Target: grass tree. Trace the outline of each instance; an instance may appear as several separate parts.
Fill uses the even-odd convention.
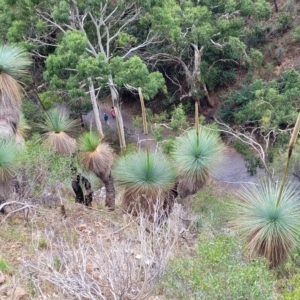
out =
[[[70,118],[67,112],[64,108],[54,108],[49,111],[45,111],[44,122],[40,126],[45,132],[44,134],[45,142],[54,152],[61,155],[70,157],[76,153],[77,149],[76,140],[70,136],[74,132],[79,123],[77,121]],[[76,166],[73,161],[70,166],[76,177],[72,179],[72,187],[75,194],[75,202],[85,204],[88,206],[92,202],[93,194],[90,183],[85,177],[79,174]],[[62,209],[63,215],[65,215],[65,211],[62,204]],[[82,187],[84,185],[86,193],[83,192]]]
[[[13,186],[12,182],[15,175],[18,159],[18,152],[19,154],[18,146],[14,140],[6,138],[0,138],[0,205],[5,201],[12,191]],[[4,209],[1,209],[1,212],[4,212]]]
[[[22,89],[19,82],[27,73],[28,68],[31,63],[28,53],[21,47],[13,45],[2,45],[0,48],[0,119],[0,133],[1,137],[8,137],[15,136],[19,122],[21,107],[21,93]]]
[[[123,196],[123,209],[129,212],[136,210],[137,211],[142,211],[153,216],[153,208],[157,209],[163,207],[169,210],[171,203],[166,203],[172,201],[171,189],[174,187],[175,177],[175,171],[170,161],[162,154],[149,151],[148,138],[148,130],[144,100],[142,89],[129,86],[126,87],[138,92],[141,104],[143,124],[143,129],[146,139],[146,150],[139,153],[133,153],[123,157],[119,158],[115,166],[114,171],[116,179],[120,186],[124,188],[125,192]],[[157,202],[161,200],[161,204]]]
[[[236,203],[236,208],[237,216],[235,222],[236,227],[241,230],[243,236],[247,243],[251,255],[256,253],[267,258],[273,267],[278,265],[287,260],[291,252],[295,246],[299,245],[300,239],[300,204],[299,200],[300,196],[299,187],[286,181],[290,160],[297,140],[300,127],[300,114],[299,114],[288,148],[288,154],[282,180],[280,184],[276,184],[270,179],[265,180],[258,186],[254,185],[249,187],[245,187],[238,193],[242,201]]]
[[[292,250],[300,241],[300,201],[299,203],[300,194],[296,186],[290,183],[285,184],[282,190],[281,199],[277,206],[277,201],[281,188],[269,179],[262,182],[258,185],[253,185],[243,188],[238,194],[242,201],[237,202],[234,210],[238,213],[234,225],[241,230],[242,236],[245,240],[251,256],[254,254],[258,254],[267,258],[273,267],[278,265],[287,260]]]
[[[69,116],[65,109],[55,108],[45,113],[44,122],[40,126],[45,132],[44,136],[46,142],[53,151],[61,155],[70,156],[75,153],[77,148],[76,144],[76,140],[69,135],[76,129],[78,123],[76,120],[72,120]]]
[[[16,135],[20,137],[20,139],[25,137],[28,133],[31,128],[31,127],[28,123],[28,122],[23,113],[21,113],[20,116],[19,123],[17,129],[17,131]]]
[[[223,158],[224,147],[217,133],[205,127],[201,127],[200,129],[194,129],[189,131],[181,136],[175,141],[174,148],[172,155],[178,170],[179,176],[178,188],[179,195],[183,198],[198,191],[207,181],[216,167],[218,167]]]
[[[118,159],[114,167],[114,175],[119,186],[125,190],[123,197],[123,206],[126,211],[131,211],[137,209],[141,209],[146,212],[150,213],[157,201],[164,201],[168,195],[169,191],[173,188],[176,178],[175,174],[176,174],[175,170],[171,162],[166,157],[166,156],[160,153],[154,153],[150,151],[142,151],[139,153],[131,153]]]
[[[109,144],[102,142],[100,137],[98,133],[92,131],[86,133],[79,137],[78,144],[80,152],[79,156],[81,164],[87,169],[95,173],[97,177],[101,179],[105,186],[106,192],[105,206],[112,210],[116,209],[115,208],[115,195],[114,180],[113,176],[111,172],[111,168],[113,163],[113,151]]]

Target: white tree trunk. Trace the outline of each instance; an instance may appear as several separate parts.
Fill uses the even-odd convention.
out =
[[[115,110],[116,116],[117,126],[119,137],[121,150],[126,150],[126,143],[125,138],[124,125],[120,107],[119,102],[119,94],[114,85],[113,79],[111,75],[109,77],[109,87],[110,89],[113,106]]]
[[[102,138],[104,137],[104,135],[101,122],[100,119],[98,107],[95,92],[94,85],[91,78],[89,78],[89,86],[90,98],[92,103],[94,116],[96,125],[96,127],[99,133]]]
[[[209,93],[206,86],[205,82],[203,82],[201,74],[200,66],[202,61],[202,57],[204,49],[204,46],[203,46],[199,49],[197,45],[193,44],[192,45],[192,46],[194,50],[194,69],[192,75],[192,79],[194,83],[195,91],[192,92],[197,92],[199,89],[200,88],[195,86],[198,85],[203,88],[204,93],[210,106],[213,107],[214,107],[214,103],[212,99],[210,98]]]

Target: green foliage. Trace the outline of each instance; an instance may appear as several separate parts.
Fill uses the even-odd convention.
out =
[[[285,289],[284,296],[284,300],[298,300],[300,297],[300,284],[299,286],[300,278],[300,273],[296,273],[292,278],[287,281],[286,286],[289,287]]]
[[[171,135],[169,136],[165,139],[163,140],[161,144],[163,153],[167,155],[170,155],[174,150],[174,146],[176,137]]]
[[[73,170],[72,166],[76,165],[74,158],[63,156],[55,153],[50,149],[41,143],[41,137],[38,135],[33,135],[32,139],[25,142],[25,150],[21,152],[20,159],[20,166],[18,175],[20,183],[26,180],[26,188],[29,193],[28,197],[41,194],[47,188],[55,186],[58,182],[62,183],[66,186],[71,188],[71,181],[73,177]]]
[[[137,56],[132,56],[129,60],[124,60],[120,57],[116,57],[112,59],[110,63],[114,78],[115,83],[117,84],[120,89],[124,84],[128,84],[136,88],[141,87],[143,93],[144,99],[148,100],[152,98],[157,94],[159,90],[165,91],[165,82],[163,77],[160,72],[154,72],[150,73],[148,69],[146,64]]]
[[[163,127],[156,124],[154,124],[151,128],[152,133],[156,141],[156,142],[160,142],[163,141],[163,131],[164,131]]]
[[[39,104],[34,103],[34,102],[29,99],[25,99],[22,104],[22,111],[26,120],[27,120],[29,125],[31,128],[31,132],[40,133],[41,133],[41,129],[35,125],[42,122],[44,116],[44,112]]]
[[[286,15],[280,15],[277,20],[277,31],[280,33],[285,33],[287,31],[292,28],[292,22],[291,18],[289,14],[284,14]]]
[[[16,20],[12,22],[11,26],[7,32],[7,34],[6,35],[9,42],[14,43],[21,41],[23,39],[22,36],[23,32],[27,29],[27,22],[23,20]]]
[[[87,132],[81,135],[78,140],[78,146],[80,151],[85,152],[94,152],[101,142],[101,137],[100,137],[98,132],[92,131],[91,132]]]
[[[209,185],[194,195],[191,201],[192,211],[197,215],[197,219],[194,225],[197,229],[198,237],[196,247],[190,248],[190,251],[184,251],[181,255],[177,255],[172,259],[168,263],[165,274],[159,286],[159,292],[164,295],[167,299],[237,299],[273,299],[273,294],[275,277],[268,269],[266,260],[260,258],[249,261],[242,254],[242,245],[240,240],[228,226],[228,222],[231,214],[232,193],[228,192],[218,185]]]
[[[19,146],[13,140],[0,138],[0,183],[3,184],[10,180],[15,174],[17,166],[18,166],[19,158]]]
[[[68,22],[69,14],[70,7],[69,6],[67,2],[68,1],[60,1],[55,5],[54,5],[53,9],[52,16],[55,21],[59,23],[64,23]]]
[[[149,154],[143,151],[144,152],[129,154],[118,159],[115,164],[113,173],[116,181],[120,186],[125,188],[129,192],[141,195],[144,193],[149,194],[156,194],[160,191],[168,191],[173,185],[175,181],[175,171],[171,163],[163,154],[150,152]]]
[[[257,19],[264,19],[268,18],[271,14],[272,9],[270,4],[268,1],[262,0],[257,0],[256,2],[255,0],[253,11],[254,14]]]
[[[6,273],[10,271],[10,268],[7,262],[4,258],[0,257],[0,271],[2,272],[6,272]]]
[[[255,69],[258,68],[262,65],[263,61],[263,54],[258,50],[253,48],[251,49],[250,50],[250,55],[249,53],[250,60],[250,64],[251,68]]]
[[[124,32],[120,33],[117,39],[117,44],[119,47],[123,47],[126,46],[131,43],[135,43],[137,42],[137,38]]]
[[[94,57],[81,57],[78,62],[76,66],[76,68],[80,77],[80,78],[85,79],[86,77],[86,79],[90,77],[94,79],[100,77],[101,77],[100,81],[104,83],[106,83],[108,79],[108,75],[111,73],[109,64],[105,57],[100,53],[101,54],[98,54],[96,58]]]
[[[60,133],[60,132],[71,133],[75,131],[78,124],[78,122],[69,118],[69,115],[65,109],[63,108],[58,109],[57,107],[46,112],[44,116],[44,122],[40,126],[45,132],[49,132]]]
[[[260,23],[259,25],[258,23],[254,25],[253,28],[245,28],[245,35],[243,38],[244,43],[246,44],[248,48],[256,48],[266,43],[267,41],[266,35],[269,30],[269,28],[262,27]]]
[[[300,92],[300,76],[298,72],[292,69],[284,72],[282,74],[277,80],[266,82],[262,80],[256,80],[250,84],[242,86],[241,90],[230,92],[227,96],[218,113],[225,122],[232,122],[236,124],[251,124],[260,128],[261,132],[267,132],[272,129],[278,130],[286,128],[292,125],[297,117],[297,110],[298,96]]]
[[[297,40],[298,42],[300,39],[300,26],[296,26],[295,28],[294,26],[292,33],[291,33],[293,38]]]
[[[218,234],[213,236],[208,233],[200,236],[196,253],[191,258],[174,258],[169,263],[161,284],[161,292],[169,299],[203,299],[207,300],[222,299],[272,299],[274,280],[273,276],[269,271],[265,261],[261,259],[257,259],[247,263],[242,259],[240,246],[237,242],[236,238],[225,234]]]
[[[172,116],[171,120],[170,125],[173,131],[177,131],[180,129],[186,129],[188,126],[187,118],[186,117],[182,104],[179,104],[172,112]]]
[[[52,91],[45,91],[47,92],[40,93],[39,96],[43,104],[46,109],[51,109],[55,103],[61,104],[63,102],[61,97],[59,94]],[[39,104],[40,106],[40,103]]]
[[[190,130],[185,134],[177,138],[172,155],[176,163],[179,173],[186,181],[195,183],[200,182],[205,182],[213,170],[213,168],[219,164],[223,157],[222,153],[223,151],[223,147],[221,142],[217,133],[201,126],[197,135],[196,130]]]
[[[277,266],[287,260],[294,247],[299,244],[300,238],[300,213],[299,192],[294,185],[290,183],[286,183],[283,190],[279,204],[278,199],[280,189],[280,185],[275,183],[270,180],[266,180],[257,185],[245,186],[238,193],[242,201],[237,201],[233,210],[236,214],[235,226],[241,230],[242,236],[248,244],[250,255],[257,254],[266,257],[270,262],[272,266]]]

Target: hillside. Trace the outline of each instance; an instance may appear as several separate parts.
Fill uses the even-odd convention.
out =
[[[214,1],[137,1],[70,1],[0,0],[0,106],[0,294],[0,300],[99,300],[176,300],[198,299],[300,300],[299,270],[300,222],[299,188],[281,178],[300,179],[298,134],[300,126],[299,109],[300,77],[300,2],[276,0]],[[288,148],[291,161],[285,159]],[[108,122],[104,122],[104,113],[108,114]],[[116,116],[110,115],[113,106]]]

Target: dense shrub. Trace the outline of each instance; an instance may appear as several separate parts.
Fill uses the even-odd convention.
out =
[[[266,261],[262,259],[257,259],[247,263],[242,257],[240,245],[237,243],[236,238],[229,235],[223,234],[212,236],[208,234],[199,238],[197,251],[192,258],[179,258],[171,260],[168,265],[166,274],[161,287],[164,294],[168,299],[204,299],[208,300],[221,299],[272,299],[272,292],[274,283],[272,274],[269,272]]]

